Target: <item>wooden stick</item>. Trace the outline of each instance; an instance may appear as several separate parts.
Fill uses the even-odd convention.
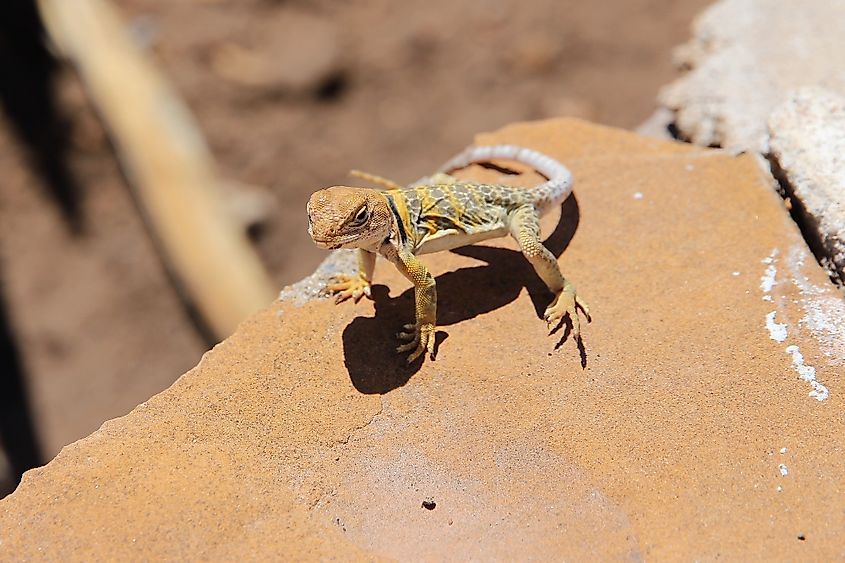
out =
[[[149,60],[134,45],[117,13],[106,0],[39,0],[39,9],[50,37],[60,51],[75,67],[109,131],[125,173],[135,193],[170,271],[215,337],[220,340],[232,333],[238,323],[251,313],[271,302],[275,296],[272,283],[243,231],[226,208],[224,194],[209,151],[188,109]]]

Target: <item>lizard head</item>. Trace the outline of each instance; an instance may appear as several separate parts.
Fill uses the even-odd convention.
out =
[[[388,237],[392,224],[392,217],[387,199],[378,190],[341,186],[334,186],[313,193],[307,205],[309,224],[308,232],[317,246],[328,249],[347,248],[360,248],[376,245]]]

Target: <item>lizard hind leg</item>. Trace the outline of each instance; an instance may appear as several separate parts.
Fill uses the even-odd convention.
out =
[[[409,187],[413,187],[437,185],[451,185],[457,183],[459,180],[455,177],[443,172],[438,172],[430,176],[423,177],[409,185]]]
[[[457,183],[458,179],[455,177],[443,172],[438,172],[433,175],[429,177],[430,183],[437,184],[444,184],[449,185]]]
[[[540,235],[539,215],[533,205],[526,205],[515,211],[511,216],[510,231],[518,243],[523,254],[555,297],[544,313],[544,320],[550,325],[555,325],[568,315],[572,324],[573,337],[580,342],[580,321],[577,310],[581,310],[589,323],[590,319],[588,304],[577,295],[574,285],[563,276],[555,257],[541,242]]]
[[[402,186],[395,182],[381,176],[354,169],[349,171],[349,176],[367,181],[374,185],[380,186],[390,190],[398,189],[402,189]]]

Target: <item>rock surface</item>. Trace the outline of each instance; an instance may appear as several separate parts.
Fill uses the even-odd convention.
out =
[[[664,140],[669,140],[673,139],[671,130],[674,120],[674,114],[666,108],[660,107],[655,110],[644,122],[633,130],[638,134],[647,137]]]
[[[771,157],[791,192],[802,208],[801,213],[811,215],[815,220],[805,221],[822,247],[820,252],[831,259],[830,267],[845,284],[845,98],[824,89],[807,87],[795,93],[770,116],[769,123]]]
[[[549,244],[596,314],[585,330],[585,368],[573,342],[549,335],[539,315],[549,296],[510,240],[424,257],[437,277],[441,334],[438,359],[408,367],[394,352],[394,333],[413,311],[410,285],[388,264],[378,263],[374,302],[340,306],[319,298],[296,305],[293,293],[245,323],[169,389],[66,449],[46,467],[27,473],[18,490],[0,503],[0,559],[52,558],[57,559],[268,558],[283,552],[290,558],[510,559],[841,559],[845,422],[841,415],[845,341],[841,299],[816,264],[755,160],[568,120],[515,125],[478,138],[479,143],[510,142],[541,150],[568,163],[576,178],[575,196],[544,223]],[[464,175],[531,186],[539,177],[472,167]]]
[[[693,38],[675,54],[679,65],[690,69],[686,75],[664,89],[660,95],[660,102],[675,112],[675,123],[681,135],[702,146],[720,146],[733,152],[748,151],[766,152],[766,125],[770,112],[785,99],[791,90],[804,86],[819,85],[845,94],[845,74],[842,70],[842,62],[845,58],[845,35],[842,31],[842,23],[845,19],[845,3],[825,0],[721,0],[700,15],[693,25]]]

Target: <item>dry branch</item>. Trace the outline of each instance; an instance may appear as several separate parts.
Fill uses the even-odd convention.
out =
[[[243,318],[270,302],[274,296],[271,282],[240,226],[226,208],[226,200],[209,151],[187,108],[150,61],[134,45],[117,13],[106,0],[39,0],[39,7],[50,37],[61,53],[75,67],[109,131],[124,169],[172,273],[217,339],[229,335]]]

